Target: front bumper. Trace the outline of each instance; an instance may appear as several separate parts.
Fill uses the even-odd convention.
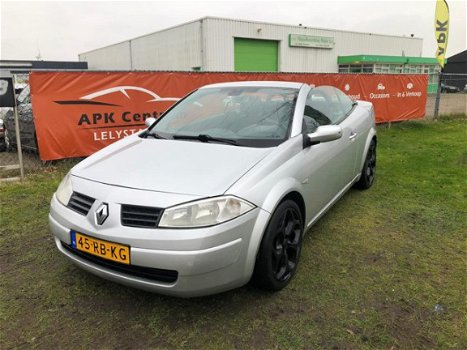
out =
[[[248,282],[253,271],[258,246],[271,214],[261,209],[257,208],[231,221],[211,227],[194,229],[151,229],[126,227],[121,225],[117,215],[111,220],[111,214],[102,227],[96,227],[93,218],[94,209],[103,201],[96,200],[87,216],[81,215],[60,204],[54,195],[52,199],[49,217],[50,228],[55,237],[56,245],[62,253],[80,267],[101,277],[133,287],[164,294],[182,297],[192,297],[217,293],[238,287]],[[172,282],[154,280],[131,272],[127,272],[108,266],[96,263],[77,254],[67,246],[71,244],[70,229],[93,237],[130,246],[131,264],[143,268],[159,269],[163,271],[176,271],[176,279]],[[119,213],[117,201],[112,203],[106,198],[110,211]],[[162,194],[154,193],[160,200]],[[113,195],[119,196],[114,187]],[[118,189],[117,191],[129,191],[129,189]]]

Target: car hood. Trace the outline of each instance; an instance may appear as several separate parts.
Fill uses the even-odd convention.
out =
[[[103,149],[80,163],[72,171],[72,175],[94,181],[112,185],[146,190],[203,196],[211,196],[223,194],[227,189],[270,152],[271,148],[251,148],[212,143],[203,143],[194,141],[146,139],[132,136]]]

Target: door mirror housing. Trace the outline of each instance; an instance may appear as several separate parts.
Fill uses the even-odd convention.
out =
[[[315,132],[306,135],[307,146],[309,146],[324,142],[327,142],[339,139],[342,137],[342,128],[337,125],[325,125],[317,128]]]
[[[148,128],[149,127],[155,122],[156,122],[156,119],[152,117],[148,118],[145,120],[145,124]]]

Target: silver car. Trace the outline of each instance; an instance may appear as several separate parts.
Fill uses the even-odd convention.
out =
[[[160,118],[146,120],[147,129],[108,146],[75,166],[63,179],[52,199],[49,220],[58,250],[80,267],[104,278],[134,287],[169,295],[191,297],[217,293],[242,286],[250,281],[267,290],[280,290],[287,285],[296,272],[304,234],[353,184],[364,189],[371,187],[375,177],[376,161],[376,137],[374,111],[371,103],[352,100],[338,89],[328,86],[313,87],[302,83],[282,82],[237,82],[209,85],[196,90],[179,101]]]

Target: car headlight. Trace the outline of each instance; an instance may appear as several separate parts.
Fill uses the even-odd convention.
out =
[[[210,226],[225,222],[235,218],[255,208],[251,203],[233,196],[222,196],[183,204],[166,209],[163,214],[158,226],[169,228],[184,228]]]
[[[69,172],[63,179],[58,187],[56,192],[56,196],[60,203],[61,203],[65,206],[67,206],[73,191],[72,189],[71,176]]]

